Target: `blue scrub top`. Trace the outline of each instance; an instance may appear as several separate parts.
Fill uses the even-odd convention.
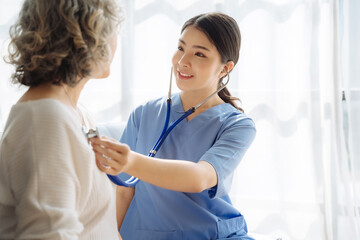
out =
[[[195,162],[201,160],[209,162],[216,170],[218,181],[217,186],[199,193],[190,193],[167,190],[142,181],[136,185],[134,197],[127,212],[120,231],[123,239],[143,239],[152,240],[169,239],[173,240],[180,239],[252,239],[247,234],[247,226],[244,218],[238,210],[234,208],[228,196],[234,171],[252,142],[256,132],[254,122],[244,114],[227,103],[223,103],[207,110],[189,121],[184,120],[173,129],[157,153],[156,157],[166,159],[177,159]],[[138,107],[131,115],[120,141],[129,145],[132,150],[145,155],[149,153],[161,133],[166,116],[166,98],[161,98],[147,103]],[[184,111],[179,94],[173,94],[172,99],[172,106],[170,124],[177,120]],[[121,174],[120,178],[127,179],[129,175]]]

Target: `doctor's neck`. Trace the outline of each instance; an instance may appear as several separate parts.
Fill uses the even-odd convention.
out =
[[[182,91],[180,94],[182,104],[185,111],[192,107],[193,107],[204,101],[212,92],[204,94],[199,94],[198,92],[186,91]],[[224,103],[224,101],[216,94],[203,104],[200,108],[195,111],[199,113],[200,113],[208,109],[220,104]]]

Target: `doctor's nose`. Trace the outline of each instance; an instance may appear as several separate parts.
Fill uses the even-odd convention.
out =
[[[188,57],[185,53],[184,55],[182,55],[178,62],[179,66],[184,67],[190,67],[191,65]]]

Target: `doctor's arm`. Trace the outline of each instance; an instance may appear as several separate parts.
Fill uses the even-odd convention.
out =
[[[96,156],[97,165],[100,170],[111,175],[116,175],[123,172],[136,177],[144,181],[163,188],[175,191],[190,192],[201,192],[206,189],[213,187],[217,184],[217,175],[215,170],[211,164],[204,161],[200,161],[197,163],[181,160],[173,160],[154,158],[148,157],[130,150],[130,149],[126,144],[122,144],[110,138],[103,137],[100,139],[91,139]],[[103,164],[109,166],[104,168]]]

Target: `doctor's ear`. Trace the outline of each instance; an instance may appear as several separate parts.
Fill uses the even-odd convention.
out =
[[[224,77],[225,76],[232,70],[234,66],[234,62],[232,61],[228,61],[223,68],[220,74],[220,78]]]

